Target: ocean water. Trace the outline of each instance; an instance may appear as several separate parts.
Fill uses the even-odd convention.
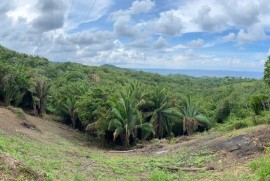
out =
[[[244,71],[223,70],[202,70],[184,69],[142,69],[144,68],[141,69],[137,68],[139,69],[135,69],[135,70],[153,73],[158,73],[162,75],[176,74],[180,74],[197,77],[201,77],[205,76],[210,77],[227,77],[225,76],[234,77],[251,78],[258,79],[262,79],[263,77],[263,72]]]

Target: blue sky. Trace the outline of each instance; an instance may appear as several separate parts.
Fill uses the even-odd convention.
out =
[[[16,51],[42,56],[54,61],[72,61],[90,65],[114,64],[121,67],[136,68],[162,68],[185,69],[207,69],[230,70],[263,71],[264,63],[270,53],[270,2],[266,0],[248,0],[244,1],[236,0],[140,0],[133,1],[129,0],[12,0],[1,0],[0,9],[0,24],[1,28],[0,33],[0,44]]]

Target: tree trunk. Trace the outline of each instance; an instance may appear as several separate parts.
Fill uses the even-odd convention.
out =
[[[4,99],[5,105],[6,107],[10,106],[10,102],[12,101],[12,97],[13,97],[11,94],[5,93]]]
[[[161,133],[162,135],[161,130],[161,123],[160,116],[158,113],[157,120],[157,124],[158,122],[156,130],[156,135],[160,140],[162,136]]]
[[[77,121],[76,116],[74,111],[72,111],[71,116],[72,125],[75,130],[76,126]]]
[[[126,128],[125,139],[124,137],[125,143],[124,144],[126,148],[129,146],[129,135],[128,126],[126,123],[125,128]]]

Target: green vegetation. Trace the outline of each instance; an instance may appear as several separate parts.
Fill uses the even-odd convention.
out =
[[[212,129],[218,132],[238,129],[270,123],[270,105],[269,88],[263,80],[227,77],[223,78],[214,78],[204,77],[198,78],[180,75],[173,75],[163,76],[156,74],[135,71],[108,65],[97,67],[68,62],[62,63],[53,63],[43,58],[30,56],[12,51],[0,46],[0,103],[15,113],[18,118],[26,121],[26,115],[21,109],[34,116],[43,117],[46,113],[61,117],[62,122],[82,132],[86,130],[99,145],[126,149],[146,140],[150,143],[163,138],[169,138],[171,143],[178,141],[176,137],[184,135],[189,136],[197,132],[202,132]],[[155,153],[151,155],[114,154],[87,147],[70,138],[63,138],[55,134],[49,135],[49,139],[53,141],[48,144],[41,136],[38,141],[25,137],[0,132],[0,152],[10,153],[12,157],[24,162],[34,170],[44,172],[47,180],[127,180],[138,180],[142,179],[155,180],[198,180],[202,178],[219,179],[220,175],[207,170],[202,170],[195,173],[179,171],[174,171],[164,168],[164,166],[191,167],[201,168],[216,159],[216,154],[206,149],[194,149],[182,148],[173,153],[161,155]],[[253,172],[238,176],[239,180],[253,180],[257,178],[262,181],[269,180],[269,155],[251,163],[250,167]],[[269,84],[269,67],[270,57],[266,63],[264,80]],[[222,173],[226,181],[235,179],[231,174]],[[86,137],[81,137],[82,143],[86,141]]]
[[[71,124],[75,128],[84,131],[88,124],[92,124],[91,129],[102,139],[127,146],[134,143],[136,139],[145,139],[171,137],[185,134],[189,135],[197,131],[204,131],[209,129],[213,126],[224,129],[237,129],[262,123],[260,116],[270,109],[269,88],[261,81],[257,80],[228,77],[224,78],[209,78],[205,77],[199,78],[177,75],[164,76],[118,68],[114,66],[105,65],[100,67],[86,66],[74,63],[53,63],[44,58],[29,56],[0,47],[0,71],[1,76],[0,85],[0,101],[4,102],[6,106],[13,105],[32,111],[37,116],[42,116],[44,112],[61,116],[63,121],[67,124]],[[264,78],[267,83],[267,62],[266,65],[266,74]]]
[[[269,155],[264,157],[259,159],[260,160],[253,161],[250,165],[251,169],[255,172],[257,177],[259,181],[266,181],[270,180],[270,157]]]

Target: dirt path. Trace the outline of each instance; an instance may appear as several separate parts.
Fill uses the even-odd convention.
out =
[[[270,125],[262,125],[258,126],[222,134],[212,133],[208,135],[196,135],[192,137],[180,137],[175,139],[173,145],[167,140],[158,140],[153,144],[146,144],[143,148],[139,149],[135,149],[127,152],[115,152],[113,151],[109,154],[123,154],[132,156],[137,155],[151,156],[154,155],[161,155],[159,156],[174,154],[178,152],[187,148],[191,150],[207,150],[207,154],[215,154],[215,159],[207,166],[212,167],[220,171],[233,167],[241,168],[239,166],[247,163],[259,157],[264,154],[264,150],[266,146],[270,144]],[[222,160],[222,169],[219,165]]]

